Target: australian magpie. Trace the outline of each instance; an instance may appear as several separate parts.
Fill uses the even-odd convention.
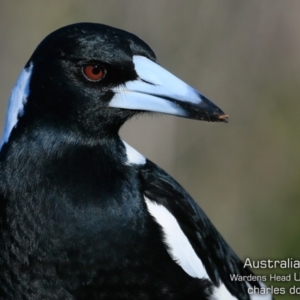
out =
[[[271,299],[270,295],[258,295],[266,287],[257,280],[244,281],[232,280],[231,275],[252,276],[250,272],[226,243],[201,209],[181,186],[161,169],[122,140],[118,134],[120,128],[130,117],[147,112],[158,112],[193,119],[215,122],[227,122],[227,116],[215,105],[197,91],[164,69],[157,63],[155,55],[146,43],[133,34],[101,24],[81,23],[64,27],[52,33],[41,42],[25,66],[11,94],[0,152],[0,300],[104,299],[171,300]],[[249,288],[256,289],[257,293],[249,293]]]

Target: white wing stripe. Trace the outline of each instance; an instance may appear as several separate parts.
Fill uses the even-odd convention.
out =
[[[167,250],[174,261],[178,263],[186,273],[195,278],[203,278],[210,279],[205,269],[203,264],[195,252],[190,243],[188,239],[180,227],[177,221],[173,215],[163,206],[158,204],[151,201],[146,197],[145,198],[146,204],[149,212],[154,218],[158,224],[162,227],[165,237],[165,242],[167,246]],[[238,299],[231,295],[222,282],[219,287],[215,287],[214,296],[214,300],[236,300]]]
[[[149,213],[154,217],[156,221],[162,228],[164,232],[165,238],[165,242],[168,247],[168,251],[171,257],[183,268],[186,273],[195,278],[204,278],[209,279],[206,271],[201,261],[198,257],[185,235],[181,229],[177,221],[174,217],[164,206],[156,204],[145,197],[145,199]]]

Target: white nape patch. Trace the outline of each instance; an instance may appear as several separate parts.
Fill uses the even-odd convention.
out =
[[[122,141],[126,149],[127,160],[126,164],[128,165],[135,164],[142,165],[146,163],[146,158],[136,150],[133,148],[128,144],[124,141]]]
[[[142,56],[135,55],[133,58],[133,62],[135,66],[135,70],[139,77],[137,80],[127,82],[126,84],[112,89],[115,94],[109,104],[110,107],[151,111],[182,116],[186,115],[185,111],[174,102],[172,100],[189,103],[198,104],[202,101],[198,92],[193,88],[166,70],[156,63]]]
[[[210,280],[208,275],[203,264],[200,259],[195,252],[190,243],[188,239],[180,227],[177,221],[173,215],[163,206],[151,201],[146,197],[144,197],[149,212],[155,219],[158,224],[162,227],[168,252],[174,261],[180,265],[184,271],[192,277],[197,278],[204,278]],[[237,300],[227,289],[222,282],[219,287],[215,287],[214,292],[214,300]]]
[[[16,125],[18,121],[18,117],[23,115],[24,111],[24,106],[27,101],[29,94],[29,86],[31,74],[32,74],[33,64],[31,63],[28,68],[24,68],[19,77],[11,93],[11,96],[9,100],[8,108],[6,117],[6,121],[2,138],[0,148],[1,149],[4,143],[8,142],[11,132]]]

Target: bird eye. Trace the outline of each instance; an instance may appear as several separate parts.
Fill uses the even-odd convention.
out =
[[[87,65],[83,67],[82,70],[83,73],[86,78],[91,81],[99,81],[103,78],[105,74],[105,70],[98,65]]]

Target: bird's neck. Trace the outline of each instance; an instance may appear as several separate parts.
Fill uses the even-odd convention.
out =
[[[65,276],[73,273],[76,280],[76,272],[84,272],[100,266],[107,256],[128,255],[140,238],[137,226],[143,227],[144,218],[142,212],[137,175],[135,170],[124,163],[125,147],[118,136],[101,138],[97,141],[83,140],[70,135],[57,138],[60,135],[47,133],[48,134],[31,133],[27,140],[23,137],[11,141],[3,150],[0,165],[1,194],[8,200],[1,202],[0,223],[2,227],[0,239],[5,248],[0,250],[0,254],[10,256],[13,250],[15,265],[19,274],[22,268],[32,274],[43,270],[43,274],[48,274],[52,272],[47,266],[56,266],[56,271]],[[0,265],[0,269],[12,272],[8,267],[1,264],[4,259],[0,257]],[[70,260],[76,263],[71,266],[67,264]],[[95,257],[96,261],[91,261],[88,257]],[[46,275],[39,279],[47,281]],[[128,242],[124,248],[124,238]],[[22,261],[26,264],[26,269],[22,265]]]

